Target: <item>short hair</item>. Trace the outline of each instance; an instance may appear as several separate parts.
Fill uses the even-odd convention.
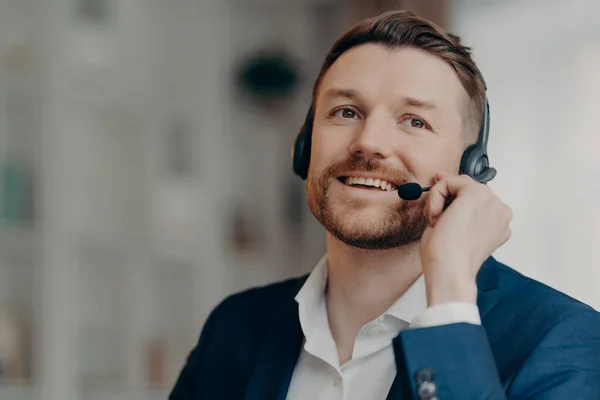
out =
[[[471,58],[471,48],[464,45],[458,36],[447,31],[430,21],[416,15],[409,11],[388,11],[377,16],[360,22],[352,27],[335,42],[326,57],[313,87],[312,104],[316,106],[317,95],[319,87],[326,73],[338,58],[345,52],[354,47],[369,43],[380,44],[390,48],[410,47],[420,49],[441,59],[452,67],[468,96],[467,104],[465,104],[465,139],[468,145],[476,141],[482,123],[485,106],[486,92],[485,83],[481,73]]]

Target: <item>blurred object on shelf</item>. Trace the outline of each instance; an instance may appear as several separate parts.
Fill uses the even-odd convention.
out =
[[[252,213],[246,208],[240,205],[236,206],[230,215],[231,220],[230,225],[231,241],[230,246],[238,253],[259,253],[263,248],[264,242],[263,244],[264,237],[263,233],[264,227],[262,227],[259,219],[252,216]]]
[[[283,187],[283,193],[285,205],[285,209],[286,225],[289,229],[291,234],[300,235],[302,229],[304,218],[305,194],[304,184],[295,180],[288,180]]]
[[[164,388],[166,381],[166,364],[167,350],[165,340],[161,338],[157,338],[150,340],[146,348],[146,357],[147,381],[150,387],[154,389],[160,389]]]
[[[31,181],[29,171],[24,165],[13,160],[4,160],[4,164],[0,172],[0,217],[3,223],[10,225],[20,225],[30,221],[32,208],[31,199]]]
[[[3,56],[2,63],[6,71],[13,74],[19,74],[25,72],[31,64],[31,55],[27,47],[23,45],[14,45],[7,50]]]
[[[0,219],[4,224],[15,225],[31,222],[33,216],[33,160],[35,128],[33,121],[35,107],[36,91],[32,74],[31,62],[32,56],[30,49],[21,38],[10,40],[6,50],[0,54],[0,76],[2,84],[0,89]]]
[[[106,23],[110,19],[111,13],[111,0],[78,0],[78,11],[79,17],[83,20],[87,22],[98,23]]]
[[[197,225],[200,217],[198,209],[198,204],[207,201],[201,190],[184,180],[171,179],[162,181],[158,186],[155,193],[154,210],[153,209],[157,225],[156,229],[157,235],[161,239],[171,243],[189,243],[197,240],[196,233]]]
[[[194,151],[193,130],[189,119],[182,115],[177,115],[170,118],[164,145],[166,162],[166,171],[169,177],[178,178],[188,178],[193,174],[194,160]]]
[[[0,384],[22,380],[25,374],[25,368],[24,337],[23,326],[19,322],[17,315],[7,307],[0,307]]]
[[[251,101],[256,101],[259,105],[268,109],[281,108],[284,101],[294,94],[298,87],[300,82],[300,76],[297,64],[293,61],[291,56],[284,50],[262,50],[251,55],[241,62],[240,66],[237,73],[236,82],[243,93],[249,96]]]

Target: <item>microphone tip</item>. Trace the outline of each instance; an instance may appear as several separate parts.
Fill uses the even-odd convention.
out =
[[[415,200],[420,198],[423,191],[422,187],[417,183],[413,182],[411,183],[407,183],[402,185],[397,189],[399,197],[405,200]]]

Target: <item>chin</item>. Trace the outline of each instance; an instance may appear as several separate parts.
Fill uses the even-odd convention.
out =
[[[395,248],[406,244],[404,239],[402,239],[402,226],[401,221],[392,221],[388,215],[382,216],[381,213],[356,213],[361,215],[357,215],[347,216],[337,220],[329,220],[325,226],[329,233],[342,242],[352,247],[365,249],[380,250]]]
[[[355,231],[351,232],[345,231],[329,231],[330,234],[343,243],[350,247],[368,250],[385,250],[397,248],[407,245],[408,243],[400,241],[397,236],[386,234],[382,234],[382,232],[372,231]]]
[[[319,220],[330,234],[342,242],[352,247],[374,250],[384,250],[401,247],[419,241],[428,223],[427,219],[419,213],[414,214],[394,212],[394,210],[371,207],[362,208],[358,210],[349,210],[343,207],[337,208],[332,206],[331,213],[327,212],[319,214]]]
[[[341,215],[339,224],[344,230],[348,231],[361,232],[373,234],[396,228],[403,223],[398,217],[398,216],[380,209],[363,209],[365,210],[355,211],[345,214],[338,214]]]

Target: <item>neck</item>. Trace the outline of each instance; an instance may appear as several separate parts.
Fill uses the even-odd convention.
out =
[[[362,326],[377,318],[405,293],[421,274],[421,268],[418,242],[399,248],[384,250],[367,250],[350,247],[328,234],[327,241],[328,281],[326,299],[329,323],[333,338],[336,342],[341,363],[350,358],[355,338]]]

